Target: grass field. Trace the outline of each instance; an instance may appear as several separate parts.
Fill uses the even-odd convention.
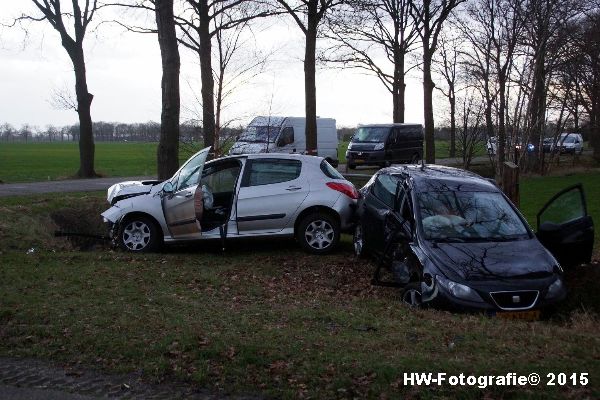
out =
[[[79,166],[79,155],[77,142],[54,142],[52,143],[0,143],[0,181],[6,183],[67,179],[74,176]],[[95,164],[96,172],[103,176],[156,176],[156,153],[157,143],[137,142],[97,142],[95,146]],[[200,150],[201,144],[194,145],[186,144],[180,147],[180,161],[184,161],[196,151]],[[436,153],[438,158],[448,157],[448,141],[437,141],[436,146]],[[339,162],[345,162],[345,153],[349,142],[341,142],[338,151]]]
[[[0,198],[0,355],[45,358],[71,363],[81,363],[114,372],[141,370],[145,378],[154,381],[183,380],[224,393],[256,394],[276,398],[562,398],[598,398],[600,369],[600,293],[596,288],[600,276],[598,263],[566,272],[570,296],[551,319],[531,323],[429,310],[411,310],[399,304],[397,290],[370,286],[374,264],[353,258],[349,236],[344,237],[339,252],[323,257],[308,256],[292,240],[231,242],[223,255],[214,244],[174,247],[160,254],[134,255],[114,251],[85,239],[69,241],[52,237],[54,229],[103,233],[98,213],[106,207],[103,193],[76,193]],[[461,388],[447,386],[411,387],[402,383],[403,372],[438,372],[493,375],[515,373],[588,372],[591,380],[588,386]],[[521,184],[523,212],[532,221],[536,209],[554,192],[571,183],[582,181],[589,197],[600,195],[600,173],[546,178],[524,178]],[[591,214],[600,222],[599,202],[589,201]]]
[[[79,167],[79,152],[77,143],[71,142],[55,142],[51,143],[0,143],[0,180],[6,183],[64,179],[72,177]],[[100,142],[95,144],[95,166],[96,172],[104,176],[156,176],[156,153],[157,143],[135,142]],[[201,150],[199,146],[183,145],[180,150],[180,161],[184,161],[195,151]]]

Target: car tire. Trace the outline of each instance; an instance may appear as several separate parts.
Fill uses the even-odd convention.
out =
[[[353,247],[354,253],[357,258],[364,258],[366,253],[364,246],[364,237],[362,225],[360,222],[356,224],[353,235]]]
[[[121,223],[118,235],[118,243],[120,248],[127,251],[136,252],[151,252],[157,250],[160,246],[159,230],[156,224],[151,218],[141,215],[128,218]]]
[[[298,225],[296,234],[296,238],[305,251],[314,254],[326,254],[335,248],[339,241],[340,235],[340,229],[339,222],[329,214],[320,212],[316,212],[308,215],[302,219]]]
[[[418,308],[422,306],[421,283],[419,282],[411,282],[403,287],[401,294],[401,301],[408,306],[414,308]]]

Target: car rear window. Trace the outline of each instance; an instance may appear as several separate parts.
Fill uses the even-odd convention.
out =
[[[320,167],[323,173],[328,177],[334,179],[345,179],[342,174],[338,171],[325,160],[323,160],[320,165]]]

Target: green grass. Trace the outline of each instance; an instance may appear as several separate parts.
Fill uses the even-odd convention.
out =
[[[79,155],[78,144],[73,142],[33,143],[0,143],[0,182],[8,183],[21,182],[30,182],[73,178],[79,167]],[[96,172],[103,176],[156,176],[156,153],[157,143],[150,142],[97,142],[95,146],[95,166]],[[180,144],[180,161],[184,161],[194,152],[200,150],[200,145]],[[448,157],[448,141],[436,141],[436,154],[438,158]],[[338,159],[344,164],[348,142],[340,142],[338,150]]]
[[[65,179],[74,176],[79,167],[79,155],[78,144],[73,142],[55,142],[51,143],[0,143],[0,180],[5,183]],[[97,142],[95,146],[95,166],[96,172],[104,176],[156,176],[156,153],[157,143],[139,142]],[[181,145],[180,152],[180,161],[187,159],[196,148],[189,145]]]
[[[142,370],[145,378],[156,381],[176,379],[227,392],[265,395],[274,398],[432,398],[436,397],[493,398],[529,397],[534,398],[597,398],[600,394],[598,385],[600,348],[598,339],[600,303],[585,293],[595,292],[599,266],[570,276],[580,285],[577,298],[555,320],[528,323],[429,310],[411,310],[399,304],[397,290],[370,286],[373,264],[353,259],[348,236],[344,238],[340,251],[320,258],[302,253],[293,241],[269,240],[230,243],[224,255],[218,251],[218,244],[203,244],[172,248],[162,254],[132,255],[99,246],[92,251],[78,251],[75,247],[83,244],[52,237],[54,229],[98,231],[102,228],[97,214],[106,207],[103,193],[77,193],[0,198],[0,355],[44,358],[93,365],[104,370],[120,372]],[[591,380],[589,387],[497,387],[484,390],[449,387],[407,387],[402,384],[403,372],[424,372],[477,374],[573,372],[589,372]],[[538,192],[522,189],[524,200]]]
[[[573,173],[561,176],[527,177],[522,178],[519,186],[521,195],[520,208],[532,227],[536,229],[536,214],[552,196],[561,190],[569,186],[579,183],[583,185],[584,190],[586,197],[588,214],[591,215],[596,225],[600,224],[600,172],[597,171],[592,173]],[[597,254],[600,253],[600,234],[595,234],[595,249]]]

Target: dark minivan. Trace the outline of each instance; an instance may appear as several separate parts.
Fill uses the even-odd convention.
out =
[[[397,163],[404,163],[408,162],[415,163],[421,159],[423,151],[423,127],[419,124],[398,123],[394,124],[376,124],[359,126],[357,130],[351,139],[346,155],[347,164],[348,168],[353,169],[358,165],[377,165],[382,167]]]

